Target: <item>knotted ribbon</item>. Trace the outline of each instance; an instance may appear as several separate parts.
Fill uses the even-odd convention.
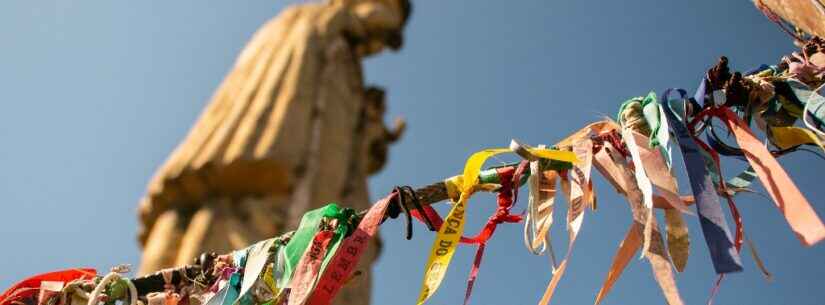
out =
[[[465,209],[468,199],[475,192],[478,185],[479,174],[484,163],[491,156],[511,151],[510,149],[501,148],[483,150],[473,154],[465,164],[459,198],[449,213],[446,219],[446,224],[441,226],[434,241],[425,269],[424,277],[417,304],[422,305],[437,289],[441,283],[463,233],[465,221]],[[538,157],[574,163],[578,161],[573,153],[569,152],[543,149],[534,149],[529,151]]]
[[[369,243],[375,235],[382,220],[387,210],[389,203],[399,194],[394,192],[372,206],[358,225],[357,229],[348,237],[343,241],[340,247],[341,250],[336,252],[333,256],[328,267],[323,273],[319,280],[315,290],[309,299],[306,303],[308,305],[324,305],[329,304],[353,272]]]
[[[339,248],[343,239],[350,231],[349,221],[354,214],[354,210],[347,208],[339,208],[336,204],[332,203],[322,208],[324,222],[320,222],[319,227],[310,244],[306,249],[294,272],[290,285],[289,305],[302,305],[307,299],[315,288],[321,275],[327,267],[332,258]]]
[[[502,223],[517,223],[522,221],[522,216],[510,214],[510,211],[517,199],[518,189],[518,183],[528,164],[530,164],[526,161],[522,161],[515,170],[511,167],[505,167],[497,169],[501,186],[497,194],[497,207],[494,213],[489,217],[487,222],[481,231],[476,236],[468,238],[466,242],[479,245],[478,246],[468,280],[468,283],[463,304],[468,304],[472,291],[473,286],[477,277],[480,266],[487,241],[491,238],[498,225]]]

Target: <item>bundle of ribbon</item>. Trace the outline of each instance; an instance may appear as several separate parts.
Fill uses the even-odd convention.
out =
[[[697,215],[713,266],[719,275],[711,295],[711,301],[725,274],[743,270],[740,254],[743,245],[749,245],[755,262],[766,277],[771,277],[745,235],[744,224],[733,198],[739,192],[749,191],[757,177],[803,246],[811,246],[825,239],[825,225],[775,158],[798,150],[825,150],[825,99],[817,93],[825,82],[825,41],[814,37],[776,66],[763,66],[748,73],[731,72],[724,57],[706,73],[692,98],[682,89],[667,89],[660,95],[653,93],[630,99],[621,105],[616,121],[606,120],[592,123],[550,147],[533,147],[513,141],[509,148],[486,149],[469,156],[462,174],[417,190],[400,186],[363,213],[333,204],[305,213],[297,230],[224,255],[203,254],[190,265],[131,280],[121,275],[125,270],[118,268],[102,278],[91,269],[74,269],[43,274],[22,281],[0,295],[0,305],[68,305],[124,302],[154,305],[278,305],[329,304],[348,280],[357,274],[358,261],[383,221],[406,213],[408,240],[411,236],[413,216],[437,233],[428,258],[417,304],[424,304],[439,288],[459,243],[478,246],[463,302],[468,303],[488,241],[500,224],[524,222],[524,243],[530,254],[551,256],[553,267],[552,277],[538,304],[548,304],[565,272],[588,209],[596,211],[597,203],[590,169],[595,168],[629,204],[632,219],[594,303],[601,303],[637,251],[649,262],[668,305],[683,304],[672,271],[683,272],[688,261],[690,240],[684,214]],[[464,237],[465,211],[472,196],[479,191],[497,192],[497,208],[477,235]],[[555,200],[559,187],[567,201],[568,246],[562,261],[557,263],[549,230],[554,222]],[[672,146],[680,149],[692,195],[681,195],[674,173]],[[721,156],[744,160],[750,167],[727,181],[720,165]],[[482,170],[488,157],[511,152],[524,161]],[[528,203],[523,214],[511,214],[521,185],[528,184]],[[430,205],[448,199],[454,204],[444,220]],[[729,145],[719,135],[718,129],[726,129],[738,146]],[[719,198],[723,198],[734,222],[732,233]],[[664,234],[655,216],[656,209],[664,212]],[[765,136],[766,146],[750,128],[754,124]]]

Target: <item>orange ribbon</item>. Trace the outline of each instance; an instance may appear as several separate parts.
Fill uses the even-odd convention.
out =
[[[825,225],[785,171],[762,143],[755,136],[748,126],[735,114],[726,108],[717,108],[711,114],[717,116],[722,119],[734,135],[745,156],[755,171],[777,207],[782,212],[791,228],[804,246],[812,246],[825,238]]]

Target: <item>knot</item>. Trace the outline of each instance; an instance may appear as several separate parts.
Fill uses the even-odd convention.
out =
[[[726,102],[725,106],[731,106],[744,107],[749,104],[749,95],[750,97],[749,87],[747,87],[745,82],[740,72],[736,72],[725,82],[724,89],[725,87]]]
[[[650,136],[651,132],[651,128],[644,117],[643,107],[641,102],[641,98],[634,98],[626,103],[619,115],[620,123],[621,125],[646,136]]]
[[[744,78],[744,82],[748,90],[749,94],[748,98],[750,106],[754,109],[760,108],[768,103],[775,96],[775,87],[769,79],[769,78],[760,73],[747,76]]]
[[[728,58],[722,55],[716,65],[709,69],[707,73],[707,79],[709,83],[711,92],[717,90],[724,89],[725,84],[732,76],[728,64]]]
[[[498,224],[505,222],[505,218],[509,215],[509,211],[506,209],[502,208],[498,208],[495,212],[489,219],[489,221]]]
[[[424,221],[430,231],[437,231],[433,222],[429,217],[429,214],[425,212],[423,207],[414,190],[409,186],[396,186],[393,191],[396,195],[395,199],[392,204],[388,207],[387,214],[388,217],[394,219],[398,217],[402,211],[406,214],[406,234],[405,236],[408,241],[412,238],[412,216],[413,212],[417,213]],[[414,209],[414,212],[409,209],[410,203]]]
[[[488,219],[482,230],[475,236],[467,239],[469,243],[484,245],[491,237],[500,223],[517,223],[523,220],[520,215],[509,214],[517,198],[518,182],[530,162],[522,161],[517,168],[510,166],[498,168],[496,170],[501,186],[498,191],[497,198],[497,207],[494,213]]]
[[[494,214],[489,218],[489,222],[491,222],[497,225],[503,223],[518,223],[522,221],[522,217],[519,215],[510,214],[509,208],[498,208]]]
[[[522,220],[521,216],[509,214],[517,198],[518,184],[521,177],[526,169],[529,162],[523,160],[516,169],[513,167],[501,168],[497,170],[501,184],[497,197],[497,203],[498,205],[494,214],[489,217],[488,222],[495,225],[507,222],[508,223],[516,223]]]

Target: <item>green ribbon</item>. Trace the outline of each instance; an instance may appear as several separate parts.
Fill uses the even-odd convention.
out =
[[[672,159],[670,144],[669,124],[661,106],[658,102],[658,99],[655,92],[651,91],[644,99],[641,103],[643,108],[643,112],[646,120],[651,128],[650,145],[651,148],[658,148],[667,164],[668,167],[671,167]]]
[[[328,250],[322,263],[321,271],[319,272],[319,276],[321,275],[337,251],[345,237],[349,235],[351,231],[355,229],[355,226],[351,226],[350,220],[355,214],[355,210],[348,208],[340,208],[335,215],[329,216],[331,218],[338,219],[338,224],[335,229],[335,233],[331,242],[330,249]]]
[[[753,169],[750,165],[749,167],[742,172],[738,175],[730,179],[726,182],[728,187],[733,189],[734,193],[744,190],[748,189],[752,183],[757,177],[757,175]]]
[[[617,117],[617,122],[622,122],[622,114],[626,108],[630,106],[634,103],[639,103],[642,109],[644,119],[651,131],[649,138],[649,147],[659,149],[669,168],[672,162],[671,158],[669,127],[666,117],[658,102],[657,94],[651,90],[646,97],[636,97],[629,99],[621,104]]]
[[[239,272],[235,272],[229,277],[229,282],[226,286],[228,290],[223,300],[222,305],[233,305],[238,298],[239,297],[240,287],[241,274]]]
[[[337,219],[338,223],[330,247],[325,256],[320,274],[322,273],[328,263],[338,248],[344,237],[349,233],[350,229],[349,221],[356,212],[348,208],[340,208],[336,203],[331,203],[323,207],[310,211],[304,214],[301,220],[299,227],[284,248],[284,268],[283,273],[276,277],[278,287],[287,287],[300,260],[309,245],[319,230],[323,219]]]
[[[115,304],[115,300],[127,300],[126,298],[128,295],[129,287],[125,279],[119,279],[111,284],[106,290],[106,294],[109,298],[109,302],[106,302],[106,304]]]

